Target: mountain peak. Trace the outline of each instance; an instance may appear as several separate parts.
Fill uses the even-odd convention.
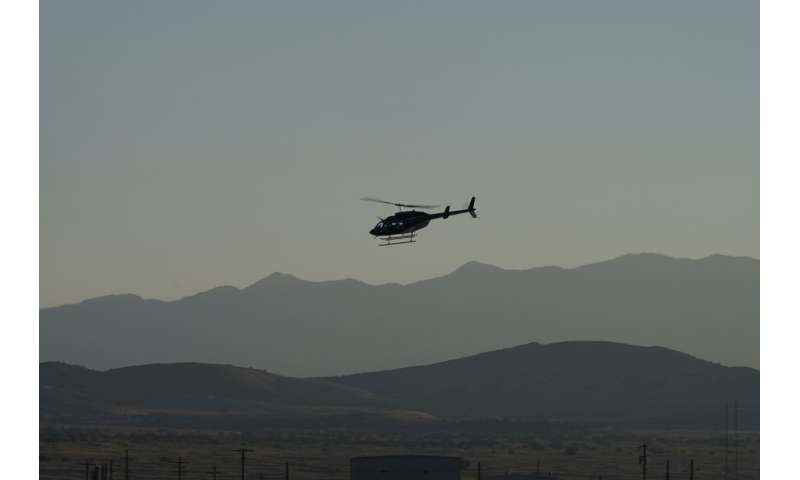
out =
[[[689,269],[698,270],[702,269],[708,272],[733,269],[742,270],[757,270],[759,261],[751,257],[738,257],[718,254],[714,254],[701,258],[674,257],[663,254],[648,252],[629,253],[604,261],[585,265],[575,268],[580,271],[613,271],[651,275],[661,272],[674,272]]]
[[[504,269],[493,265],[480,262],[476,261],[469,261],[454,271],[453,273],[474,273],[495,272],[504,271]]]
[[[92,305],[105,306],[138,303],[143,301],[142,297],[134,294],[112,294],[83,300],[80,304],[85,306]]]
[[[293,275],[280,272],[273,272],[273,273],[247,287],[247,289],[254,289],[278,285],[297,285],[305,283],[305,281]]]
[[[235,294],[239,292],[239,289],[233,286],[227,285],[218,286],[208,290],[197,293],[183,298],[186,299],[214,298],[224,297]]]
[[[735,256],[720,254],[712,254],[697,260],[705,263],[721,263],[725,262],[736,263],[751,264],[755,265],[759,263],[759,260],[756,258],[745,256]]]
[[[274,272],[265,278],[265,279],[273,281],[289,281],[300,280],[296,276],[286,273],[280,272]]]
[[[687,259],[677,258],[662,254],[649,252],[641,252],[639,253],[628,253],[603,261],[579,266],[575,270],[593,271],[602,270],[617,270],[634,271],[649,270],[667,265],[674,265],[692,260]]]
[[[676,257],[672,257],[664,254],[652,252],[639,252],[637,253],[627,253],[609,260],[611,262],[641,261],[672,261],[677,259]]]

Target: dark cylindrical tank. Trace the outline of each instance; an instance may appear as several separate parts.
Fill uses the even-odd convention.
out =
[[[462,460],[457,457],[418,455],[393,455],[389,456],[356,457],[351,459],[351,480],[460,480],[460,475]]]

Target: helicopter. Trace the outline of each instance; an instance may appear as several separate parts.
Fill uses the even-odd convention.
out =
[[[451,210],[449,205],[440,213],[428,213],[413,209],[432,209],[440,207],[440,205],[411,204],[391,202],[372,197],[364,197],[360,200],[397,206],[400,211],[389,217],[383,218],[368,232],[373,236],[381,238],[384,242],[378,246],[386,246],[415,243],[417,231],[427,226],[431,220],[439,218],[446,219],[453,215],[469,213],[473,218],[477,218],[475,207],[475,197],[473,196],[465,208],[458,210]],[[402,210],[405,208],[411,208],[411,210]]]

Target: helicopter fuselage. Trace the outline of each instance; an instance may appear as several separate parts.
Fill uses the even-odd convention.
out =
[[[386,236],[406,234],[412,233],[425,227],[429,224],[433,215],[423,212],[413,210],[398,212],[391,216],[381,220],[369,233],[375,236]]]

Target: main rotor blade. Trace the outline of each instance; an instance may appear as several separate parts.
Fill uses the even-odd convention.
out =
[[[442,205],[430,205],[410,204],[397,204],[400,206],[411,208],[431,209],[440,207]]]
[[[361,200],[365,201],[381,203],[400,207],[429,209],[438,207],[441,205],[431,205],[413,204],[409,204],[393,202],[387,201],[380,199],[372,197],[362,197]]]
[[[387,204],[392,205],[397,205],[396,203],[387,201],[372,197],[362,197],[361,200],[364,201],[374,202]]]

